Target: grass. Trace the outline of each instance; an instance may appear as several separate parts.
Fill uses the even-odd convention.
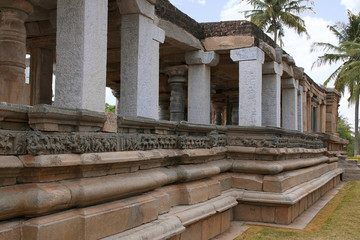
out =
[[[304,230],[294,230],[257,226],[251,226],[246,232],[239,236],[236,240],[251,240],[249,239],[257,240],[259,239],[264,240],[283,239],[290,240],[303,239],[332,240],[349,240],[360,239],[360,182],[347,182],[339,192],[320,212]]]

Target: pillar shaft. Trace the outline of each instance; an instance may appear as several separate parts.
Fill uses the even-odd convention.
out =
[[[244,126],[261,126],[262,118],[262,65],[264,62],[264,54],[259,48],[255,47],[250,47],[252,48],[247,48],[235,50],[231,50],[230,54],[233,61],[239,62],[239,125]]]
[[[204,52],[200,50],[186,53],[186,62],[189,66],[188,75],[188,121],[192,123],[203,124],[210,124],[210,115],[211,97],[210,93],[211,89],[210,80],[211,74],[211,66],[217,65],[219,61],[219,56],[214,52]]]
[[[154,24],[154,5],[146,0],[131,1],[129,0],[118,0],[119,10],[122,15],[121,20],[121,80],[120,103],[120,116],[145,117],[159,120],[159,43],[163,43],[165,38],[165,33]]]
[[[298,94],[295,80],[292,78],[288,78],[290,79],[283,79],[282,82],[282,127],[286,129],[295,130],[299,129],[298,128],[298,106],[297,102],[298,98]]]
[[[170,121],[180,121],[185,120],[185,93],[184,88],[187,81],[187,72],[188,68],[185,64],[180,66],[176,66],[170,67],[166,69],[166,73],[169,77],[168,81],[171,87],[170,108]]]
[[[42,48],[31,48],[30,69],[30,74],[31,96],[31,105],[43,104],[47,104],[52,105],[52,85],[53,63],[53,50]]]
[[[24,23],[26,19],[33,9],[31,4],[24,0],[2,0],[0,3],[0,102],[6,102],[18,104],[29,104],[29,86],[25,84],[25,72],[26,64],[25,66],[26,52],[26,31]]]
[[[304,119],[303,112],[303,88],[304,87],[300,86],[298,88],[298,98],[297,102],[298,118],[298,130],[302,132],[304,131],[303,126],[303,117]]]
[[[106,65],[107,41],[107,23],[108,1],[104,0],[58,0],[57,5],[57,44],[56,48],[57,54],[56,86],[55,93],[55,105],[68,108],[78,108],[104,112],[105,106]]]
[[[262,93],[262,125],[266,126],[281,127],[281,108],[280,104],[281,100],[281,77],[283,70],[281,65],[275,62],[264,63],[263,70]]]

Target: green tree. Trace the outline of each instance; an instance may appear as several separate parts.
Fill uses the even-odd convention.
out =
[[[282,38],[284,35],[284,26],[295,29],[299,35],[303,33],[308,35],[305,24],[304,20],[297,15],[306,11],[310,11],[314,12],[312,7],[306,6],[309,2],[312,6],[314,1],[308,0],[242,0],[253,6],[254,8],[253,10],[243,11],[246,18],[250,17],[250,20],[268,33],[273,33],[275,43],[277,44],[278,39],[281,47],[283,44]]]
[[[354,156],[359,155],[359,136],[358,132],[359,122],[359,105],[360,83],[360,28],[360,12],[357,16],[350,11],[348,11],[349,24],[341,23],[329,26],[330,31],[338,38],[339,45],[335,45],[328,43],[314,43],[313,50],[317,48],[322,48],[326,53],[318,58],[314,65],[320,66],[326,64],[332,64],[341,61],[342,63],[329,77],[324,83],[326,86],[331,80],[335,80],[334,84],[335,88],[343,94],[346,88],[350,91],[350,96],[348,100],[350,104],[355,104],[355,119]]]
[[[349,156],[353,156],[354,152],[354,138],[353,134],[354,134],[350,125],[347,121],[347,119],[341,116],[339,116],[338,119],[338,132],[340,137],[349,141],[349,143],[347,147],[347,155]]]
[[[109,112],[114,113],[116,112],[116,106],[115,105],[111,105],[107,103],[105,103],[105,112]]]

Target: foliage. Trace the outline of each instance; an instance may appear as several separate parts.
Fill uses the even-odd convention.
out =
[[[273,33],[275,44],[279,38],[280,46],[284,46],[283,45],[282,37],[284,36],[284,26],[295,29],[299,35],[303,33],[308,35],[305,24],[304,20],[297,15],[308,10],[313,12],[313,8],[306,5],[309,3],[313,6],[313,1],[309,0],[242,0],[253,6],[254,8],[253,10],[243,11],[245,13],[245,17],[250,17],[250,20],[268,33]]]
[[[111,105],[107,103],[105,103],[105,112],[109,112],[114,113],[116,112],[116,106],[115,105]]]
[[[354,154],[354,138],[353,134],[354,134],[350,125],[347,121],[347,119],[341,116],[339,116],[338,119],[338,129],[339,137],[340,137],[349,141],[349,143],[347,147],[347,155],[349,156],[353,156]]]
[[[355,129],[354,150],[354,154],[358,155],[358,119],[359,105],[360,83],[360,12],[357,16],[350,11],[348,11],[348,18],[349,22],[348,24],[338,23],[329,27],[330,31],[338,38],[339,45],[335,45],[328,43],[319,42],[313,44],[313,51],[319,48],[326,52],[324,55],[318,57],[317,61],[312,66],[320,66],[326,64],[332,64],[341,61],[342,65],[333,72],[324,83],[326,86],[331,80],[335,80],[334,86],[339,91],[344,94],[345,88],[349,88],[350,96],[348,100],[350,104],[355,103]]]

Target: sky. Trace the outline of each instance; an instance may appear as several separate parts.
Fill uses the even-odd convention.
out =
[[[326,26],[335,24],[337,22],[343,22],[347,23],[347,17],[346,10],[348,9],[355,13],[360,12],[360,0],[314,0],[314,9],[315,13],[309,12],[301,14],[301,17],[305,20],[310,39],[305,36],[298,36],[292,29],[285,29],[285,36],[283,40],[285,45],[284,50],[294,57],[297,66],[305,68],[305,72],[318,84],[322,84],[340,64],[329,66],[325,66],[312,68],[313,63],[322,52],[310,52],[311,46],[313,42],[327,42],[337,44],[337,41]],[[240,11],[252,9],[253,8],[240,0],[170,0],[170,2],[183,12],[194,19],[199,22],[214,22],[232,20],[246,20],[244,16]],[[340,102],[340,106],[339,111],[342,116],[346,117],[348,121],[353,127],[354,119],[354,106],[349,107],[347,100],[348,95],[346,92]],[[332,82],[326,87],[333,87]]]

